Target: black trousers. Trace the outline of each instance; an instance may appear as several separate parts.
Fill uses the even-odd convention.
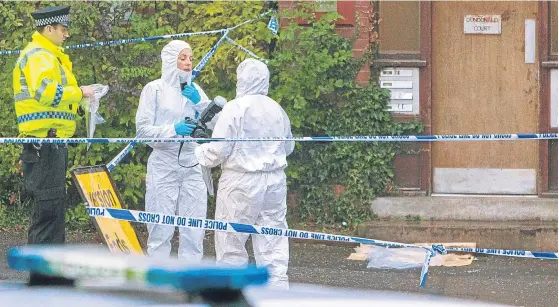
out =
[[[64,145],[44,144],[37,148],[40,145],[34,144],[25,144],[21,155],[25,187],[32,197],[33,201],[32,206],[30,223],[28,233],[28,244],[61,244],[65,242],[65,228],[66,192],[66,176],[68,161],[68,148]]]

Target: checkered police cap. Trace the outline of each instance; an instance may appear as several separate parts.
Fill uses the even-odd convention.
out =
[[[70,6],[57,6],[55,7],[47,7],[37,11],[30,13],[35,21],[35,26],[39,27],[48,25],[61,24],[69,28],[70,21],[69,23],[69,18]]]

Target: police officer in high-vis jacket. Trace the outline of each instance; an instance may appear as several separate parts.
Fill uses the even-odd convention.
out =
[[[48,7],[32,13],[37,30],[32,36],[32,40],[21,53],[13,71],[14,100],[20,137],[53,138],[68,138],[74,135],[76,128],[76,117],[81,99],[93,95],[93,88],[86,86],[80,88],[72,71],[72,64],[61,46],[69,36],[68,32],[70,7]],[[28,244],[59,244],[65,242],[66,175],[68,159],[67,146],[51,144],[25,144],[21,157],[25,186],[34,198],[28,235]]]

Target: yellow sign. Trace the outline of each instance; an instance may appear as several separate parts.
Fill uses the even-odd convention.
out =
[[[92,166],[77,169],[72,172],[72,176],[79,189],[82,198],[92,207],[105,207],[110,208],[125,209],[110,175],[105,166]],[[143,254],[143,252],[134,230],[128,221],[123,221],[107,219],[100,217],[94,217],[94,223],[103,236],[106,244],[112,252]]]

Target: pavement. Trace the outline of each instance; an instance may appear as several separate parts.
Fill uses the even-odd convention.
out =
[[[517,306],[558,306],[558,271],[557,260],[526,259],[480,255],[470,266],[456,267],[430,267],[426,288],[418,288],[420,269],[393,270],[368,269],[365,261],[346,260],[353,251],[352,246],[347,244],[314,244],[293,240],[290,245],[290,266],[288,274],[291,282],[324,285],[354,289],[392,291],[396,292],[432,295]],[[14,246],[20,246],[26,244],[26,232],[5,231],[0,234],[0,280],[25,280],[27,274],[11,270],[7,265],[5,257],[7,249]],[[99,244],[99,239],[95,233],[70,232],[67,236],[68,243],[88,243]],[[208,258],[213,258],[214,254],[212,233],[206,233],[205,250]],[[139,232],[138,236],[143,247],[145,245],[145,232]],[[174,252],[176,253],[176,236],[174,242]]]
[[[443,243],[460,242],[474,242],[478,248],[514,249],[526,250],[557,252],[558,242],[557,221],[471,221],[464,220],[460,221],[452,220],[441,221],[423,220],[418,221],[394,220],[377,220],[363,223],[358,226],[358,236],[396,242],[409,243],[439,242]]]
[[[396,196],[375,198],[371,205],[371,210],[379,219],[358,225],[358,236],[407,243],[438,242],[475,242],[479,248],[519,249],[523,250],[546,251],[556,252],[558,248],[558,202],[557,197],[549,198],[526,196],[434,195],[430,196]]]
[[[558,201],[557,196],[548,198],[542,197],[505,195],[495,196],[489,195],[483,196],[479,195],[433,194],[429,196],[403,196],[379,197],[372,201],[371,210],[380,218],[389,218],[411,216],[417,216],[424,220],[441,220],[445,221],[454,220],[489,221],[558,221]]]

